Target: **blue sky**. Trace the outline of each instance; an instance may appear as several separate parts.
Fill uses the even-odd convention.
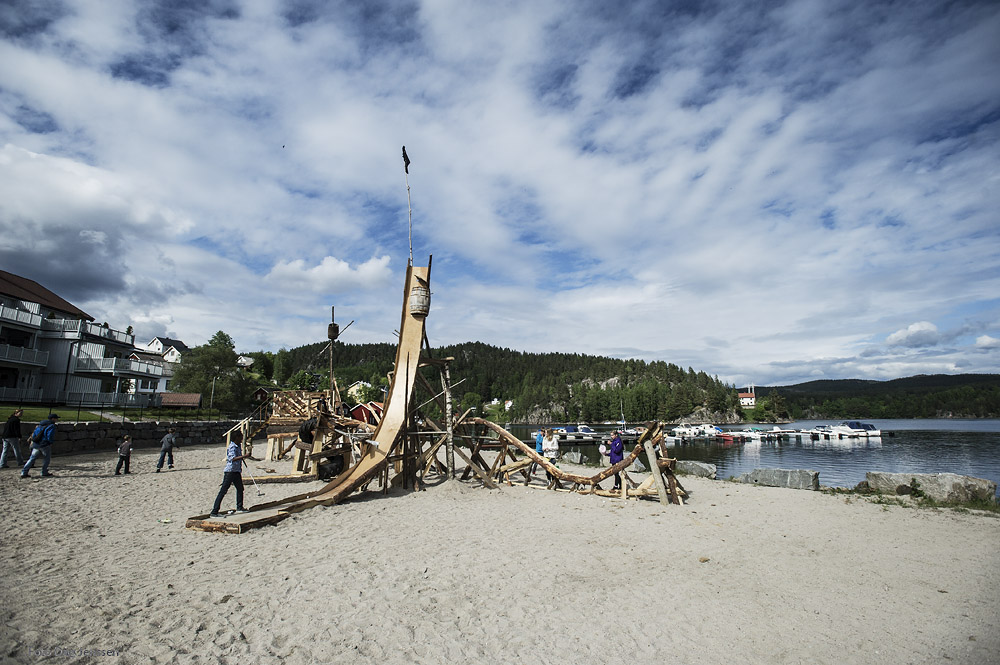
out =
[[[1000,372],[1000,5],[994,2],[600,2],[238,2],[234,1],[128,2],[36,0],[3,4],[0,14],[0,268],[32,278],[114,327],[133,326],[140,341],[164,334],[197,346],[221,329],[232,335],[240,351],[291,347],[324,339],[332,304],[349,342],[394,341],[408,254],[407,203],[400,146],[410,155],[414,263],[433,259],[429,339],[433,345],[478,341],[518,350],[572,352],[669,361],[739,384],[785,384],[821,378],[894,378],[918,373]]]

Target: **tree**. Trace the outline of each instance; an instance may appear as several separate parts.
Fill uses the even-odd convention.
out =
[[[237,411],[245,408],[249,403],[250,394],[253,388],[252,381],[246,374],[240,371],[237,365],[238,354],[235,352],[232,337],[220,330],[204,345],[196,347],[184,355],[175,372],[172,387],[174,392],[200,393],[204,398],[208,397],[213,408],[230,411]]]
[[[291,363],[290,354],[287,349],[281,348],[275,355],[273,363],[273,367],[272,380],[279,386],[283,386],[293,373]]]
[[[462,409],[464,410],[472,408],[473,409],[477,409],[482,403],[482,398],[477,392],[466,392],[463,396],[461,401]]]

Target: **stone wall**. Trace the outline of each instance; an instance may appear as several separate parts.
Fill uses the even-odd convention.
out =
[[[177,429],[177,443],[181,446],[189,446],[207,444],[221,444],[225,432],[235,425],[235,421],[161,421],[159,422],[131,422],[121,423],[101,422],[57,423],[52,449],[53,455],[95,451],[116,451],[118,444],[126,433],[132,436],[134,449],[159,448],[160,441],[170,427]],[[29,427],[28,434],[33,430]]]

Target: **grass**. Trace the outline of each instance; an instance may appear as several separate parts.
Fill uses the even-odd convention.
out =
[[[131,421],[137,421],[141,412],[143,420],[218,420],[223,418],[218,410],[206,410],[144,409],[132,408],[125,410],[119,408],[113,409],[105,408],[102,413],[101,408],[58,406],[53,407],[27,406],[4,404],[0,406],[0,416],[4,422],[17,408],[22,408],[25,413],[21,416],[22,430],[30,424],[36,424],[47,417],[51,413],[59,413],[61,422],[94,422],[110,420],[109,416],[115,416],[117,421],[123,414]]]

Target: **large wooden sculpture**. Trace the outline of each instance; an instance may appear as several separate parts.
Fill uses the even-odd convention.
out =
[[[682,503],[685,493],[672,472],[676,461],[667,457],[660,426],[652,423],[626,459],[589,477],[563,471],[495,423],[465,413],[457,417],[451,410],[450,358],[431,358],[424,325],[429,309],[430,261],[427,267],[408,266],[394,369],[381,420],[372,433],[361,432],[369,425],[328,413],[318,405],[325,393],[283,393],[269,416],[255,415],[233,428],[241,430],[251,452],[253,435],[267,424],[290,426],[310,417],[317,417],[316,435],[312,444],[304,444],[294,436],[277,434],[268,437],[268,459],[294,449],[296,467],[291,475],[256,477],[267,481],[315,480],[319,461],[342,455],[344,471],[317,490],[254,506],[246,513],[217,517],[199,515],[187,519],[188,528],[237,533],[283,520],[291,514],[314,506],[336,504],[377,479],[386,492],[391,484],[419,490],[422,481],[432,476],[478,480],[492,489],[521,473],[525,486],[531,482],[530,465],[536,464],[554,476],[549,489],[627,498],[658,497],[661,502]],[[644,455],[651,476],[642,484],[633,482],[625,470]],[[616,473],[623,473],[624,481],[620,493],[601,489],[600,483]],[[428,366],[440,370],[442,389],[438,392],[419,370]],[[424,412],[422,407],[434,401],[444,415],[441,424]],[[423,403],[415,398],[418,388],[431,396]],[[442,448],[447,452],[445,463],[438,458]],[[455,468],[456,454],[466,466]],[[484,458],[493,455],[491,464]]]

